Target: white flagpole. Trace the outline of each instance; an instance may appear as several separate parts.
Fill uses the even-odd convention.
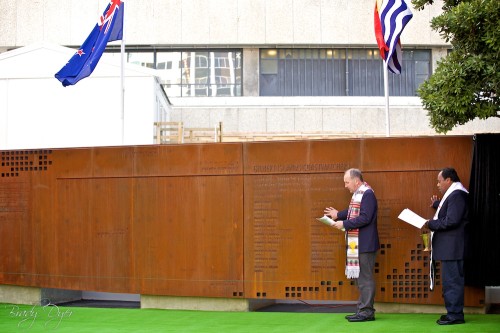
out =
[[[125,51],[125,47],[124,38],[122,38],[121,43],[121,68],[120,72],[121,86],[121,132],[122,146],[125,142],[125,135],[124,122],[125,118],[124,105],[125,90],[124,83],[124,65]]]
[[[121,88],[121,135],[122,145],[126,144],[125,143],[125,119],[124,100],[125,96],[124,75],[125,52],[125,14],[124,12],[122,27],[121,52],[121,68],[120,72]]]
[[[385,103],[385,107],[386,127],[386,136],[389,137],[390,135],[390,128],[389,107],[389,95],[388,74],[388,66],[387,62],[383,59],[384,77],[384,83]]]

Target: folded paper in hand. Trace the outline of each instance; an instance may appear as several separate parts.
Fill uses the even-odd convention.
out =
[[[398,218],[418,228],[422,228],[424,224],[425,224],[427,220],[423,218],[409,209],[405,209],[399,214]]]
[[[317,218],[317,220],[329,226],[332,226],[334,224],[334,220],[333,220],[329,217],[325,215],[326,216],[320,217],[322,218]]]
[[[333,226],[335,221],[329,217],[325,215],[326,216],[320,217],[322,218],[317,218],[317,220],[329,226]],[[339,230],[344,231],[345,231],[345,228],[342,228]]]

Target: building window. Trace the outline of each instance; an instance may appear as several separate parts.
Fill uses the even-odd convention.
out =
[[[151,68],[157,69],[163,86],[169,97],[182,97],[205,96],[213,97],[224,96],[241,96],[242,90],[242,49],[220,50],[187,50],[175,51],[158,49],[154,50],[145,49],[132,52],[128,52],[126,57],[128,62]],[[119,49],[113,49],[109,51],[118,57]]]
[[[383,71],[383,65],[378,49],[261,49],[260,54],[260,96],[384,96]],[[431,75],[431,50],[404,50],[403,55],[403,70],[401,75],[389,74],[389,93],[393,96],[416,96],[416,88]]]
[[[193,51],[171,52],[158,52],[157,56],[159,60],[164,57],[174,57],[172,63],[178,65],[162,72],[161,77],[164,82],[167,94],[173,97],[181,97],[204,96],[216,97],[227,96],[241,96],[242,58],[242,50],[225,50],[223,51]]]

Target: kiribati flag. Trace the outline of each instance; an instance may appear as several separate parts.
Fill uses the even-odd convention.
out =
[[[109,41],[120,40],[123,38],[124,2],[119,0],[111,0],[103,14],[100,17],[96,25],[81,47],[61,70],[54,75],[64,86],[73,85],[82,79],[89,76],[93,72]]]
[[[407,23],[410,21],[413,16],[405,0],[376,0],[374,15],[375,34],[381,57],[387,64],[388,69],[393,73],[397,74],[401,74],[402,53],[401,49],[400,36]]]

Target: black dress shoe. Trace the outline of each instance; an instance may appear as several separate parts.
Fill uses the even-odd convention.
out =
[[[375,317],[373,316],[366,316],[359,314],[355,316],[347,319],[349,320],[347,321],[352,322],[357,322],[374,321],[375,319]]]
[[[353,313],[355,314],[347,315],[346,314],[345,319],[350,320],[348,319],[353,318],[359,315],[358,314],[358,313]]]
[[[435,322],[440,325],[450,325],[459,324],[463,324],[466,322],[462,319],[451,319],[444,315],[445,316],[441,316],[440,319],[439,319]]]

